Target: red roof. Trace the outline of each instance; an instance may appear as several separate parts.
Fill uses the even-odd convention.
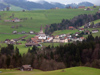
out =
[[[73,29],[74,27],[73,26],[69,26],[69,29]]]
[[[79,8],[85,8],[85,6],[79,6]]]

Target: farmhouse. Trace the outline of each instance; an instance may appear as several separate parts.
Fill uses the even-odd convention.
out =
[[[35,32],[31,31],[28,33],[32,34]]]
[[[32,69],[31,65],[21,65],[23,66],[19,69],[22,71],[32,71]]]
[[[17,34],[17,31],[13,31],[13,34]]]
[[[96,8],[96,5],[94,5],[93,8]]]
[[[94,10],[89,7],[85,9],[88,11],[91,11]]]
[[[84,28],[80,28],[77,30],[81,31],[84,31]]]
[[[39,44],[33,43],[26,43],[25,45],[26,47],[30,47],[34,45],[37,46]]]
[[[13,19],[12,18],[12,22],[20,22],[21,20],[17,18]]]
[[[60,39],[59,38],[55,38],[54,40],[53,38],[53,42],[60,42]]]
[[[69,30],[74,30],[75,28],[73,26],[69,26]]]
[[[92,30],[92,33],[96,33],[100,31],[98,30]]]
[[[48,37],[46,41],[47,42],[51,42],[53,39],[53,37]]]
[[[82,9],[86,8],[84,7],[86,6],[80,6],[77,8]]]
[[[84,34],[88,34],[92,33],[88,30],[84,31]]]

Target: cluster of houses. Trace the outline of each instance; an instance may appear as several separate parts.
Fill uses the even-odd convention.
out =
[[[11,32],[14,34],[34,34],[34,31],[29,31],[28,33],[24,31],[20,32],[16,31]]]
[[[84,35],[88,35],[93,33],[97,33],[100,31],[96,29],[95,29],[91,31],[90,31],[87,29],[83,28],[79,28],[78,30],[79,32],[74,33],[76,34],[64,34],[53,36],[45,35],[47,34],[43,33],[43,30],[41,26],[40,32],[34,37],[30,39],[32,40],[28,41],[25,45],[26,45],[26,47],[35,45],[38,46],[43,46],[39,43],[65,43],[72,42],[81,41],[85,40],[85,38],[81,36]],[[73,26],[69,26],[69,30],[74,30],[75,28]],[[88,26],[90,26],[89,24]]]
[[[11,20],[4,20],[4,22],[20,22],[21,20],[17,18],[15,18]]]

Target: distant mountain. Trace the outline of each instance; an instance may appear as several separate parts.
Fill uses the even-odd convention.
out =
[[[84,6],[88,7],[89,6],[93,6],[95,4],[88,2],[82,2],[78,4],[73,3],[71,4],[67,4],[66,7],[70,7],[68,6],[75,7]]]
[[[93,6],[95,4],[88,2],[82,2],[77,5],[79,6],[84,6],[88,7],[89,6]]]
[[[0,3],[3,5],[0,5],[1,6],[3,7],[0,7],[0,9],[3,9],[9,6],[8,5],[11,7],[12,6],[17,7],[19,9],[20,7],[20,11],[22,9],[30,10],[39,9],[49,9],[59,7],[60,8],[64,8],[69,6],[74,7],[83,6],[81,5],[86,6],[91,6],[95,5],[89,2],[82,2],[78,4],[74,4],[76,3],[65,5],[60,3],[54,2],[48,3],[50,2],[45,1],[33,2],[25,0],[0,0]]]

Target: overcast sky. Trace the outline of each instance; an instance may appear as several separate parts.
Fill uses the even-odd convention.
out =
[[[44,1],[52,2],[59,2],[65,4],[75,3],[79,3],[85,1],[92,2],[90,3],[96,4],[100,4],[100,0],[46,0]],[[35,1],[33,2],[42,1],[44,0],[28,0],[31,1]]]

